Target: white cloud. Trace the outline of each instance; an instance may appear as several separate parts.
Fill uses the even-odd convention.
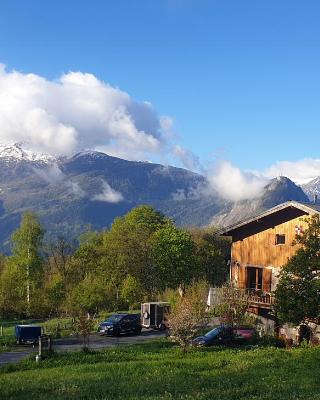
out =
[[[96,195],[91,199],[93,200],[102,201],[112,203],[117,203],[123,200],[124,200],[123,195],[119,192],[113,189],[107,182],[103,181],[102,182],[102,193]]]
[[[185,168],[192,170],[198,170],[200,166],[200,164],[199,157],[197,156],[189,150],[184,148],[179,145],[175,145],[173,148],[173,153],[176,158],[180,161]]]
[[[270,166],[263,174],[268,177],[286,176],[298,184],[303,184],[308,182],[315,178],[320,176],[320,159],[315,159],[307,158],[296,161],[280,161]]]
[[[68,181],[67,184],[68,185],[70,189],[72,194],[73,194],[78,198],[82,198],[86,197],[86,193],[80,186],[77,182]]]
[[[260,197],[263,192],[264,187],[268,181],[267,179],[249,172],[244,172],[230,162],[228,161],[222,161],[206,173],[209,183],[208,191],[216,190],[220,196],[227,200],[234,201],[238,201],[246,199],[251,199]]]
[[[164,152],[166,148],[165,130],[170,128],[171,118],[158,116],[150,103],[146,102],[139,103],[135,101],[125,92],[98,79],[94,75],[80,72],[71,72],[64,74],[57,80],[48,80],[36,74],[26,74],[15,71],[7,71],[2,64],[0,71],[0,142],[21,142],[34,150],[56,155],[68,155],[85,148],[99,149],[113,155],[129,159],[148,159]]]
[[[83,198],[86,196],[86,192],[82,189],[78,183],[70,180],[65,176],[56,163],[52,163],[52,164],[45,168],[34,168],[34,171],[37,175],[48,183],[54,185],[59,185],[63,184],[64,186],[68,188],[68,192],[74,195],[78,198]]]
[[[270,179],[282,176],[287,177],[297,184],[304,184],[320,176],[320,159],[315,159],[308,158],[295,161],[279,161],[269,167],[263,171],[247,172],[241,170],[228,161],[222,161],[206,172],[206,176],[209,182],[209,186],[204,193],[209,194],[214,190],[218,192],[220,196],[227,200],[236,201],[257,198],[263,193],[263,189]]]
[[[201,166],[199,159],[190,152],[176,145],[173,149],[173,154],[180,159],[186,168],[193,170],[200,170],[207,179],[208,185],[204,187],[200,187],[187,195],[183,192],[178,191],[172,195],[175,200],[181,200],[187,198],[196,198],[196,196],[209,196],[216,192],[223,198],[230,201],[242,201],[240,200],[259,198],[264,192],[264,188],[271,179],[284,176],[290,179],[298,185],[306,184],[316,178],[320,177],[320,159],[307,158],[295,161],[280,161],[273,164],[264,170],[260,171],[245,171],[234,165],[230,161],[226,160],[221,161],[206,169]]]
[[[161,160],[165,163],[174,158],[187,168],[193,170],[201,169],[198,157],[189,150],[174,143],[177,137],[173,129],[173,121],[171,117],[159,116],[149,102],[136,102],[129,94],[98,79],[94,75],[80,72],[71,72],[64,74],[56,80],[50,80],[35,74],[9,71],[0,63],[0,143],[16,142],[23,143],[32,150],[57,155],[69,155],[81,149],[96,149],[118,157],[133,160]],[[306,159],[296,161],[279,161],[264,171],[257,173],[243,172],[226,160],[206,173],[211,190],[217,190],[224,198],[235,201],[259,196],[267,179],[283,175],[288,177],[298,184],[305,183],[320,175],[320,159]],[[56,183],[65,178],[55,165],[39,175],[49,183]],[[115,192],[107,183],[105,199],[122,200],[121,193]],[[82,197],[87,194],[76,184],[71,183],[70,188],[77,196]],[[177,193],[177,198],[183,198],[183,193]],[[97,196],[103,196],[104,192]]]
[[[64,175],[56,163],[53,163],[46,168],[38,169],[39,168],[34,168],[35,173],[48,183],[51,184],[56,184],[63,180],[65,177]]]

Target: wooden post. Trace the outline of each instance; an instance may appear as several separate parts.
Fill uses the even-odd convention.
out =
[[[52,351],[52,339],[50,334],[48,337],[48,352],[51,353]]]
[[[42,354],[42,338],[40,335],[39,340],[39,352],[38,353],[41,358]]]
[[[0,330],[0,335],[2,338],[3,334],[3,325],[1,325]]]

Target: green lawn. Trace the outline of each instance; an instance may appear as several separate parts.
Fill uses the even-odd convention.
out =
[[[164,340],[138,345],[109,349],[102,352],[89,354],[78,353],[56,356],[37,364],[32,360],[26,360],[19,364],[8,366],[0,371],[0,399],[128,399],[182,399],[239,400],[243,399],[316,400],[320,399],[320,348],[300,348],[289,351],[273,348],[261,348],[252,350],[236,349],[211,349],[195,350],[185,355]]]

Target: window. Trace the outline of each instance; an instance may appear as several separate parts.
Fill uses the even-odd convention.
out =
[[[132,315],[128,315],[129,320],[132,321],[138,321],[140,319],[140,315],[134,314]]]
[[[276,234],[275,240],[275,244],[277,245],[281,245],[285,244],[285,235],[283,234]]]
[[[262,277],[263,273],[263,269],[262,268],[252,267],[247,267],[247,288],[253,290],[261,290],[262,288],[262,283],[263,281]]]

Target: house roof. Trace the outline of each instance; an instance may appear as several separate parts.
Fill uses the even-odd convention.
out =
[[[221,231],[221,235],[227,236],[231,236],[234,231],[247,225],[252,223],[257,222],[273,214],[275,214],[287,208],[295,208],[302,211],[306,214],[320,213],[320,203],[304,203],[296,201],[290,201],[280,204],[257,215],[245,220],[243,220],[235,224],[231,225],[227,227]]]

